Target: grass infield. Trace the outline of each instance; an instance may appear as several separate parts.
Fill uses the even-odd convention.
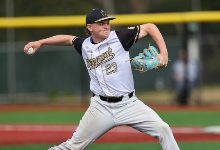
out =
[[[17,112],[3,113],[4,112],[0,113],[0,123],[3,124],[78,124],[84,113],[80,112],[27,112]],[[220,119],[218,119],[220,115],[220,112],[158,112],[159,116],[166,122],[171,126],[209,126],[220,125]]]
[[[147,150],[145,149],[154,150],[162,150],[160,144],[156,143],[142,143],[138,144],[93,144],[89,146],[86,150],[125,150],[136,150],[134,149],[143,150]],[[196,142],[194,143],[178,143],[179,146],[181,150],[217,150],[220,146],[220,142],[204,142],[202,143]],[[0,150],[44,150],[51,146],[52,145],[26,145],[22,146],[0,146]]]

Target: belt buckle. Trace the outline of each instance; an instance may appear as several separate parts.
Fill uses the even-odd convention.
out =
[[[115,103],[115,99],[118,97],[107,97],[107,102],[114,103]]]
[[[115,100],[120,98],[118,97],[106,97],[106,101],[109,102],[113,103],[117,102],[119,102]]]
[[[113,97],[113,101],[114,103],[117,102],[119,102],[115,100],[119,98],[120,97]]]
[[[114,103],[119,101],[118,99],[117,101],[115,100],[120,98],[118,97],[113,97],[114,102],[113,100]]]

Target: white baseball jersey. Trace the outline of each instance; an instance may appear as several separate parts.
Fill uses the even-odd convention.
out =
[[[135,26],[137,27],[132,27],[123,29],[118,31],[111,31],[108,38],[101,42],[96,44],[93,42],[91,37],[85,39],[81,38],[77,38],[73,39],[73,44],[77,50],[82,56],[83,58],[90,76],[90,89],[93,93],[104,96],[109,97],[118,97],[134,91],[134,85],[132,72],[130,63],[129,48],[137,41],[139,33],[139,26]]]

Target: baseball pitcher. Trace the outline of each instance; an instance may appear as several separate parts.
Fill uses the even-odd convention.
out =
[[[145,72],[149,70],[162,68],[166,66],[168,62],[168,52],[163,38],[157,27],[153,24],[145,24],[126,28],[116,31],[110,31],[110,20],[117,19],[113,17],[109,17],[102,9],[94,9],[87,14],[86,19],[86,33],[91,36],[87,38],[83,38],[69,35],[58,35],[37,41],[28,43],[24,48],[24,52],[27,52],[31,46],[34,50],[33,55],[42,45],[52,45],[73,46],[82,57],[87,68],[90,78],[90,88],[92,95],[89,108],[88,108],[80,122],[72,137],[65,142],[55,146],[48,148],[48,150],[83,150],[104,134],[113,128],[118,126],[125,125],[129,126],[139,131],[158,139],[163,149],[164,150],[180,150],[175,140],[172,132],[169,126],[158,116],[156,112],[146,105],[135,96],[134,82],[131,67],[129,52],[130,47],[134,44],[141,38],[150,35],[160,49],[156,51],[150,48],[136,58],[132,59],[132,65],[142,72]]]

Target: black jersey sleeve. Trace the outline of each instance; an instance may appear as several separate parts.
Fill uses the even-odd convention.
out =
[[[130,47],[135,43],[138,41],[138,37],[140,32],[140,26],[136,26],[132,27],[124,28],[123,29],[116,31],[116,33],[123,47],[126,51],[129,51]]]
[[[82,56],[82,43],[84,42],[85,38],[75,37],[72,41],[72,46],[74,46],[74,47],[81,56]]]

